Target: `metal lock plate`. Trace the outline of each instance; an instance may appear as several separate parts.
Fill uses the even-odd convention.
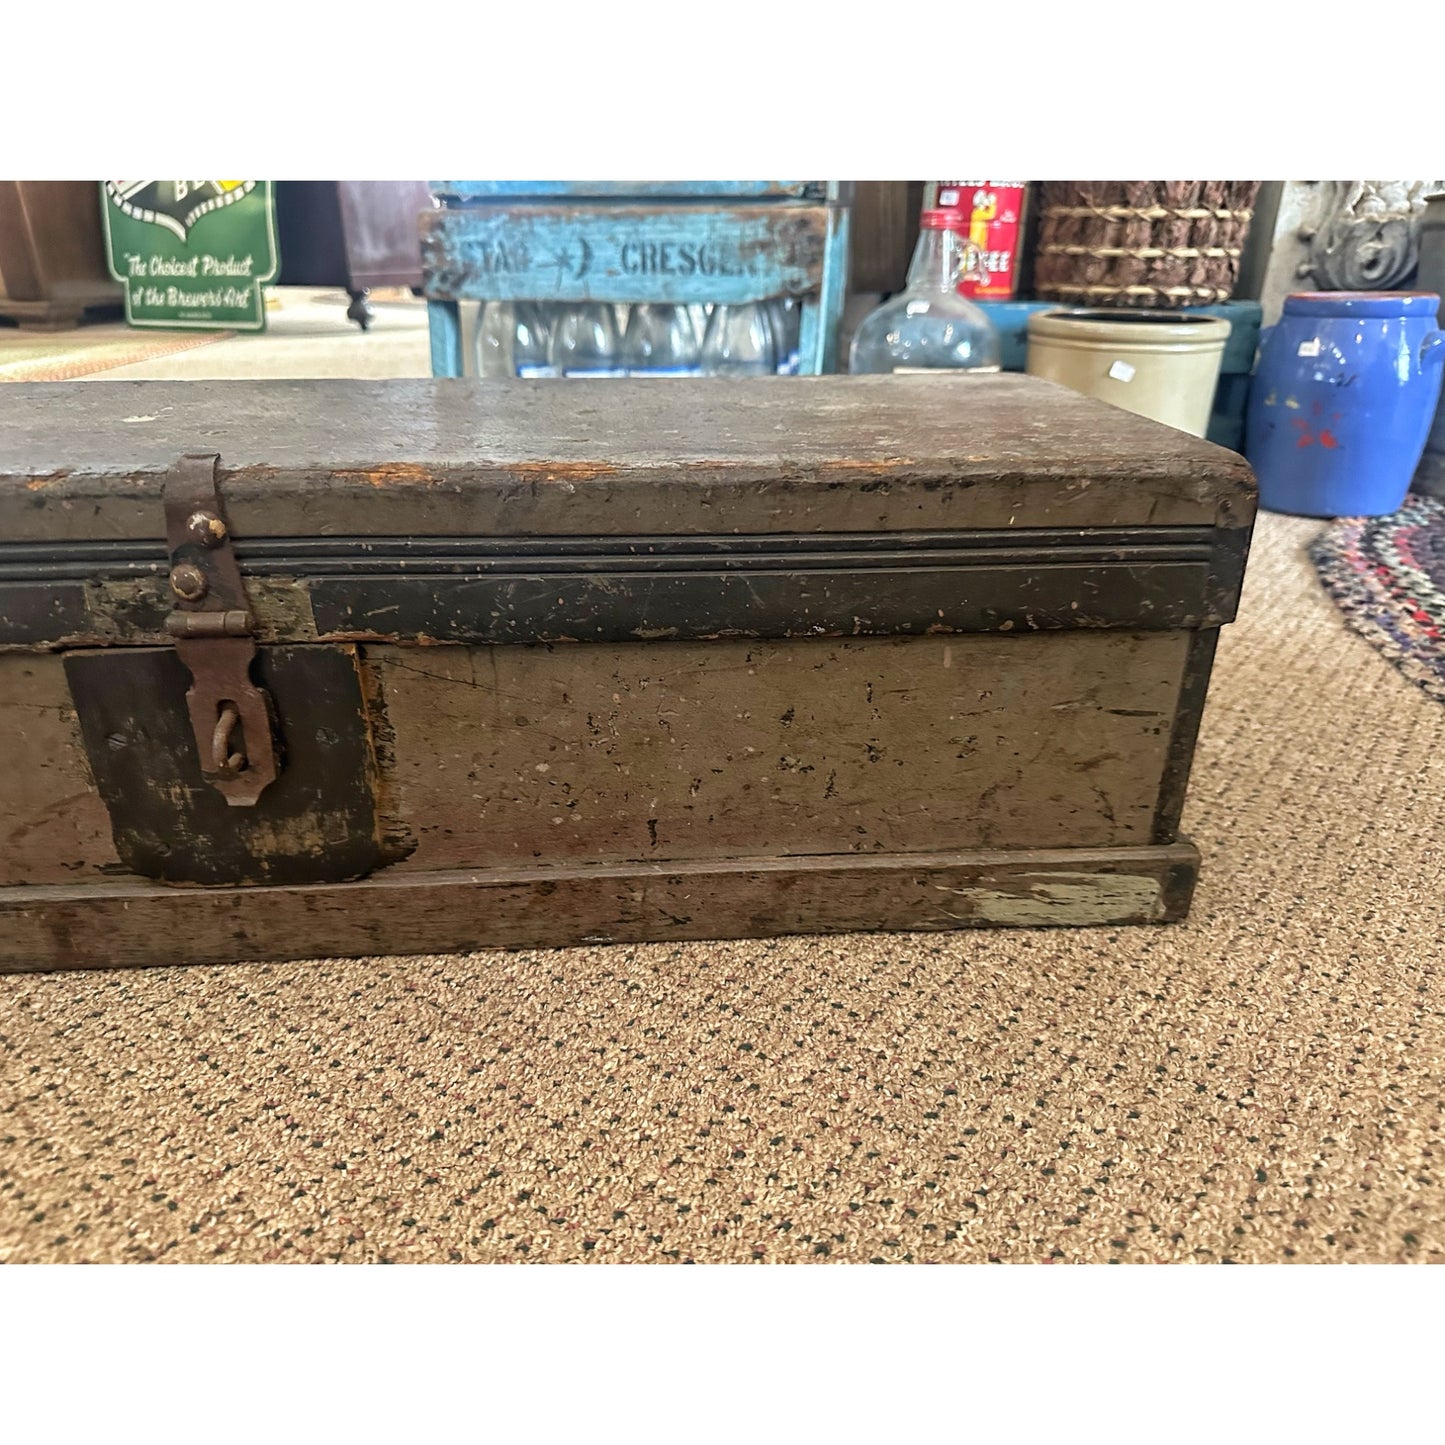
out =
[[[165,491],[170,591],[176,605],[164,623],[174,648],[118,647],[67,652],[64,665],[95,784],[110,814],[116,851],[126,870],[167,883],[210,885],[330,883],[364,876],[383,861],[374,754],[357,648],[350,644],[257,647],[251,608],[216,484],[217,456],[183,457],[168,476]],[[281,737],[288,743],[282,771]]]
[[[331,883],[364,876],[385,861],[378,807],[378,776],[358,651],[354,643],[262,646],[253,669],[257,684],[269,699],[286,742],[285,768],[253,806],[236,806],[202,778],[196,765],[192,718],[184,704],[187,670],[171,647],[115,647],[66,652],[64,666],[94,783],[110,817],[115,851],[126,872],[168,883],[205,886]]]
[[[202,775],[234,807],[251,807],[280,773],[281,761],[274,706],[268,693],[252,681],[251,670],[256,657],[254,619],[218,492],[216,474],[219,457],[215,454],[183,456],[168,475],[165,488],[165,518],[171,564],[169,583],[176,605],[165,626],[193,680],[186,697]]]

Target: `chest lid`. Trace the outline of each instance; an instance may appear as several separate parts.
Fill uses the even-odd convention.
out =
[[[111,382],[29,384],[0,392],[0,645],[57,647],[158,640],[172,607],[163,497],[179,457],[208,453],[264,642],[378,638],[470,642],[1036,629],[1077,626],[1206,627],[1232,618],[1255,504],[1253,476],[1238,455],[1032,377],[835,377],[726,380]]]

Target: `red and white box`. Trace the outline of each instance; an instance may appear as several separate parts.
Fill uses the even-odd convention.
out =
[[[995,300],[1013,299],[1016,291],[1027,182],[945,181],[937,183],[936,209],[950,212],[958,216],[957,230],[976,245],[981,255],[980,265],[959,283],[959,292],[970,299]]]

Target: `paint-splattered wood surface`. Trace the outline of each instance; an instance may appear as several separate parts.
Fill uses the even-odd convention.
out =
[[[971,927],[1101,926],[1174,922],[1185,916],[1197,869],[1198,851],[1181,841],[1168,847],[1108,850],[1080,849],[849,858],[745,858],[722,864],[657,864],[384,874],[355,883],[258,889],[180,890],[127,881],[80,887],[0,888],[0,971],[444,952],[622,942],[881,930],[949,930]]]
[[[1252,524],[1256,486],[1242,457],[1033,377],[997,375],[977,377],[833,377],[503,382],[435,381],[99,382],[81,386],[35,384],[0,395],[0,541],[154,537],[165,470],[184,453],[218,452],[224,497],[238,538],[370,535],[484,536],[816,532],[1201,523],[1239,530]]]

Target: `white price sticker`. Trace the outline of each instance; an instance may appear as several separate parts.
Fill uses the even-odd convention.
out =
[[[1122,360],[1116,360],[1110,367],[1107,374],[1111,378],[1126,383],[1132,380],[1135,374],[1135,367]]]
[[[1316,358],[1321,354],[1322,344],[1318,337],[1299,343],[1297,350],[1297,356],[1307,358]]]

